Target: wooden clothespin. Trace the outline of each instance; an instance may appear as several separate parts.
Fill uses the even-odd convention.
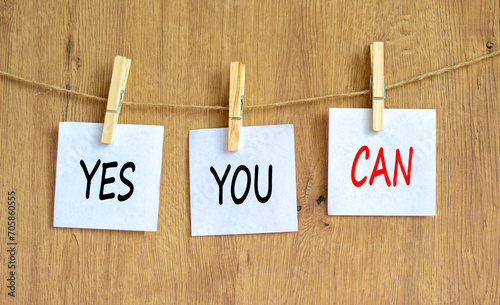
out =
[[[371,84],[371,94],[373,113],[373,131],[383,131],[383,120],[384,100],[386,96],[385,91],[384,64],[384,46],[383,42],[375,42],[370,45],[371,66],[372,72],[370,86]]]
[[[108,95],[108,99],[101,142],[107,144],[112,144],[117,123],[122,103],[131,63],[131,59],[121,56],[116,56],[114,63],[110,87]]]
[[[230,67],[229,103],[229,119],[228,142],[228,151],[238,151],[239,149],[240,128],[243,124],[244,98],[245,69],[245,65],[239,62],[231,62]]]

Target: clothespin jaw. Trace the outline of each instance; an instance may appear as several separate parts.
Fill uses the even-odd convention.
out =
[[[239,147],[240,129],[243,124],[244,98],[245,69],[245,65],[239,62],[231,62],[230,67],[229,103],[229,118],[228,141],[228,151],[238,151]]]
[[[371,94],[373,113],[373,131],[383,131],[383,116],[385,93],[384,63],[384,46],[383,42],[375,42],[370,45],[371,66],[372,72],[370,86],[371,84]]]
[[[112,144],[116,126],[117,125],[127,81],[131,63],[131,59],[121,56],[116,56],[114,62],[113,70],[110,87],[108,95],[108,99],[101,142],[107,144]]]

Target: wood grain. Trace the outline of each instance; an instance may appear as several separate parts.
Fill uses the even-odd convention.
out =
[[[52,224],[58,123],[62,121],[103,122],[106,104],[54,93],[0,78],[1,164],[0,248],[1,304],[500,304],[500,227],[499,223],[500,169],[500,127],[499,58],[495,58],[450,73],[390,91],[384,104],[390,108],[437,108],[437,217],[336,217],[326,216],[328,107],[372,107],[368,97],[363,96],[245,112],[245,125],[294,124],[295,134],[299,233],[190,238],[188,159],[188,133],[191,129],[227,127],[228,111],[188,110],[124,105],[119,123],[165,125],[165,136],[158,232],[150,233],[53,228]],[[0,69],[32,79],[106,97],[110,83],[114,56],[122,55],[133,60],[126,91],[126,101],[210,105],[228,105],[229,63],[236,60],[246,63],[245,105],[267,104],[291,99],[367,89],[370,75],[369,44],[374,41],[384,41],[386,84],[480,56],[499,48],[500,12],[498,1],[394,1],[192,1],[0,1]],[[16,192],[17,214],[16,299],[7,296],[7,192]]]

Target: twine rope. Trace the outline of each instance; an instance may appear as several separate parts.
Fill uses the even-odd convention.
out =
[[[432,71],[410,78],[398,82],[393,84],[386,85],[386,91],[401,87],[409,84],[446,73],[455,70],[472,65],[481,61],[500,55],[500,50],[498,50],[457,64]],[[254,109],[265,109],[299,104],[328,99],[333,99],[366,95],[372,91],[368,89],[364,90],[342,93],[331,94],[320,96],[305,98],[283,101],[270,104],[252,105],[245,106],[245,110]],[[28,85],[32,85],[60,93],[64,93],[97,101],[103,102],[107,102],[107,98],[68,89],[38,81],[32,80],[4,71],[0,71],[0,75],[8,79]],[[228,110],[228,106],[214,106],[192,105],[153,103],[123,101],[123,104],[139,106],[157,106],[184,109],[219,110]]]

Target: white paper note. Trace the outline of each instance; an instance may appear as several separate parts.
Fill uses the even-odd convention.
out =
[[[373,215],[396,216],[436,216],[436,115],[434,110],[384,109],[384,131],[375,132],[372,128],[372,109],[347,109],[336,108],[330,109],[329,128],[328,196],[328,215]]]
[[[191,197],[191,220],[192,236],[261,233],[298,231],[293,125],[273,125],[268,126],[242,127],[240,132],[240,149],[236,152],[228,152],[228,128],[194,130],[190,131],[189,140],[190,187]]]
[[[163,126],[154,126],[121,124],[117,125],[113,144],[101,144],[103,124],[70,122],[60,122],[59,129],[54,214],[54,227],[61,227],[148,231],[157,231],[159,197],[163,144]]]

